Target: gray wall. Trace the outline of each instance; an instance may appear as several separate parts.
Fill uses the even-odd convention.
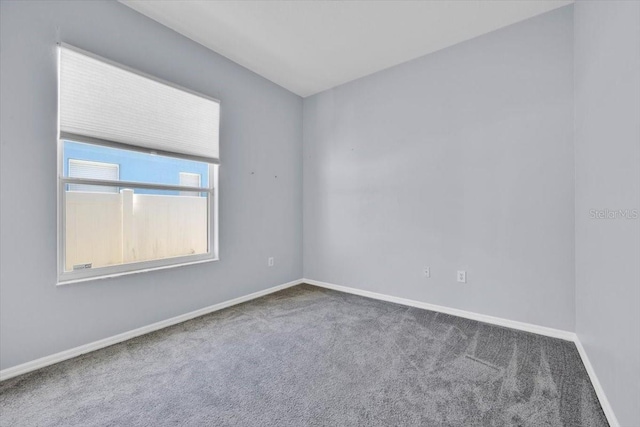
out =
[[[0,9],[1,174],[0,343],[2,369],[41,357],[301,277],[302,177],[302,99],[295,95],[116,2],[77,1],[1,2]],[[56,43],[58,39],[221,100],[220,237],[220,261],[56,288]],[[275,256],[276,267],[267,268],[267,256]]]
[[[304,99],[304,276],[308,278],[566,330],[574,329],[574,183],[573,148],[573,24],[571,5]],[[468,284],[455,283],[457,269],[467,270]],[[423,278],[423,266],[431,266],[431,279]]]
[[[636,426],[640,425],[640,230],[640,219],[593,219],[590,210],[640,209],[640,2],[613,2],[578,1],[575,5],[575,72],[576,244],[576,330],[618,419],[622,426]]]

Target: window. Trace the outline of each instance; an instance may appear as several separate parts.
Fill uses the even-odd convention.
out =
[[[91,161],[75,159],[68,159],[68,176],[75,178],[85,178],[103,180],[111,180],[115,181],[119,180],[119,165],[117,164]],[[118,187],[112,186],[98,186],[82,184],[69,184],[68,191],[99,192],[104,192],[113,193],[118,192]]]
[[[201,175],[196,173],[184,172],[180,172],[179,177],[180,185],[184,186],[193,187],[201,187]],[[183,191],[180,194],[184,196],[199,196],[199,193],[195,192]]]
[[[217,188],[219,105],[217,101],[133,71],[64,44],[59,49],[59,264],[58,284],[217,259]]]

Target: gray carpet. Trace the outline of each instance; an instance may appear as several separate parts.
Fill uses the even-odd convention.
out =
[[[574,344],[567,342],[428,311],[387,303],[310,286],[301,285],[6,381],[0,384],[0,421],[2,426],[452,426],[608,426]]]

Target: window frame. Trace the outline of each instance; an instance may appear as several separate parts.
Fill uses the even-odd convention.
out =
[[[219,108],[217,116],[218,124],[216,150],[216,155],[211,157],[200,154],[190,154],[129,144],[66,132],[61,129],[60,97],[58,95],[57,127],[57,177],[56,181],[57,221],[57,276],[56,285],[62,285],[139,273],[215,261],[219,261],[219,179],[220,157],[219,148],[221,111]],[[66,223],[65,210],[66,205],[65,185],[71,181],[64,177],[64,141],[73,141],[177,158],[208,163],[208,188],[195,188],[120,181],[117,185],[133,188],[151,188],[165,190],[192,190],[207,194],[207,218],[208,234],[207,239],[208,253],[129,263],[83,270],[65,272],[65,227]],[[61,89],[61,60],[62,48],[68,49],[156,82],[214,102],[221,106],[221,100],[120,63],[62,42],[57,42],[58,94]],[[82,180],[82,182],[91,185],[113,185],[90,180]]]
[[[219,261],[218,250],[218,174],[219,164],[210,162],[210,160],[178,153],[160,152],[139,147],[70,134],[60,133],[57,144],[57,160],[58,168],[57,191],[58,213],[57,236],[58,240],[57,261],[58,271],[56,284],[61,285],[107,278],[215,261]],[[192,191],[202,193],[207,193],[207,245],[208,251],[205,253],[126,263],[108,266],[69,271],[65,271],[66,243],[66,188],[67,184],[78,184],[108,186],[151,189],[175,191]],[[208,164],[208,187],[195,187],[137,182],[101,180],[85,178],[64,177],[64,141],[84,143],[172,157],[204,162]]]

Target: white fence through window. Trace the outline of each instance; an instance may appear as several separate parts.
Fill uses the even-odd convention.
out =
[[[72,271],[75,265],[91,264],[91,268],[189,255],[207,253],[208,202],[206,197],[194,197],[173,195],[135,194],[131,189],[123,189],[120,193],[66,192],[66,233],[65,237],[66,253],[65,271]]]

